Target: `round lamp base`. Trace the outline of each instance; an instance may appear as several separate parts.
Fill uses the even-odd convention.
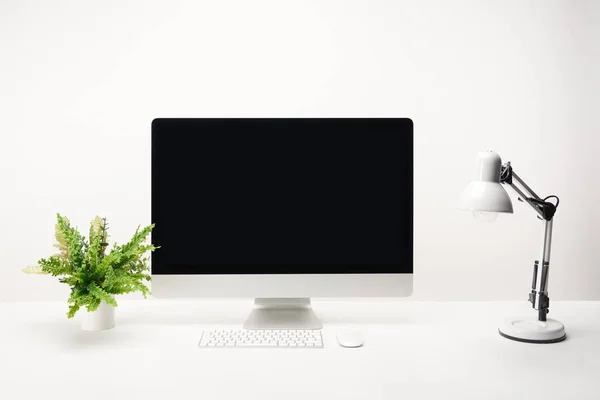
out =
[[[566,338],[566,332],[563,324],[558,321],[551,319],[547,319],[547,321],[539,321],[535,319],[525,318],[506,319],[504,323],[499,329],[500,336],[513,340],[530,343],[554,343],[562,341]]]

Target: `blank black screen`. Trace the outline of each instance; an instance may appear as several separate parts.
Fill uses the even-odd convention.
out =
[[[388,118],[366,119],[282,119],[155,119],[152,124],[152,222],[156,224],[152,236],[152,243],[161,247],[152,254],[152,274],[159,274],[409,273],[413,272],[413,125],[410,119]]]

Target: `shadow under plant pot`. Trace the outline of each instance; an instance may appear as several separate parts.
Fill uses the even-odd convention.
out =
[[[112,306],[102,301],[100,305],[96,311],[91,312],[85,311],[82,322],[82,329],[86,331],[98,331],[112,329],[115,325],[115,307]]]

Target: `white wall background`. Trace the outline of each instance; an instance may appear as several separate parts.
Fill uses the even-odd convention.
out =
[[[47,276],[25,276],[19,270],[52,253],[54,214],[60,211],[85,230],[96,213],[110,218],[114,239],[124,241],[139,224],[150,223],[150,121],[156,117],[251,116],[409,116],[415,121],[415,299],[525,299],[529,290],[532,264],[538,255],[542,226],[528,207],[515,201],[516,213],[486,225],[454,209],[458,195],[475,173],[475,155],[481,149],[496,149],[539,194],[558,194],[562,201],[556,218],[550,287],[551,298],[600,300],[599,172],[600,132],[600,1],[365,0],[355,1],[329,0],[111,1],[1,0],[0,17],[0,300],[64,299],[68,290]]]

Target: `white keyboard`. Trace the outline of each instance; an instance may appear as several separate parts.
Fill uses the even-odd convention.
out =
[[[323,348],[323,343],[321,330],[254,330],[235,329],[231,330],[215,330],[203,332],[198,347],[205,348],[262,348]]]

